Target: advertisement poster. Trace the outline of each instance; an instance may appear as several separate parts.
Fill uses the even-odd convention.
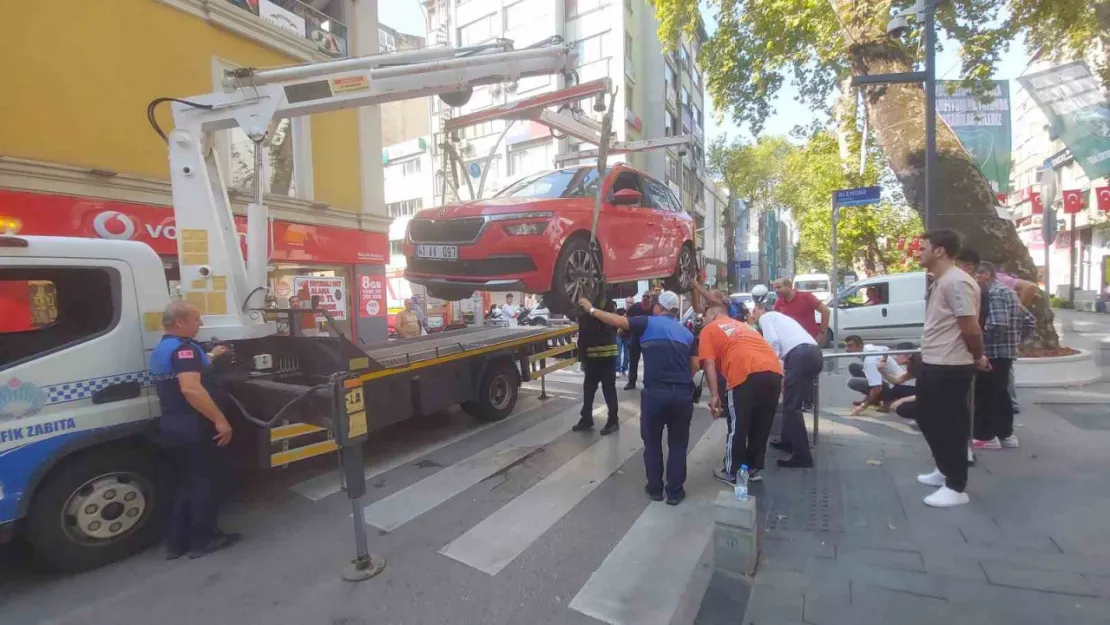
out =
[[[955,133],[970,156],[988,180],[995,193],[1008,193],[1011,187],[1009,182],[1012,162],[1011,115],[1009,84],[1007,80],[992,81],[991,102],[982,102],[969,90],[958,86],[958,81],[940,81],[937,86],[936,103],[937,113]]]
[[[317,308],[328,312],[331,317],[337,321],[346,320],[347,298],[345,287],[345,279],[340,277],[315,277],[295,276],[293,280],[293,291],[302,297],[310,298],[314,296],[318,299]]]
[[[359,284],[359,299],[360,311],[358,315],[362,318],[383,317],[387,316],[386,295],[386,278],[382,275],[359,274],[358,278]]]
[[[1099,80],[1084,62],[1071,62],[1017,79],[1045,115],[1051,127],[1053,136],[1060,139],[1070,151],[1085,173],[1092,180],[1110,175],[1110,106],[1102,93]]]

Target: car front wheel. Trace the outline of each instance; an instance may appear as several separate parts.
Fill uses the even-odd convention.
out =
[[[552,281],[551,303],[549,310],[555,314],[562,314],[572,317],[578,310],[577,300],[584,297],[596,303],[604,292],[604,282],[600,262],[600,253],[585,238],[575,238],[566,242],[558,257]],[[545,303],[549,299],[545,295]]]

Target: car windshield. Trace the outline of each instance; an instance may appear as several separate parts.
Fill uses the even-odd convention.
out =
[[[594,197],[597,193],[599,176],[596,167],[578,167],[546,172],[523,178],[503,190],[495,197],[546,198]]]

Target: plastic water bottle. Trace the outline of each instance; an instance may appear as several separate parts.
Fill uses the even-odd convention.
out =
[[[738,474],[734,488],[734,493],[737,500],[742,501],[747,501],[748,497],[748,493],[749,471],[747,465],[742,465]]]

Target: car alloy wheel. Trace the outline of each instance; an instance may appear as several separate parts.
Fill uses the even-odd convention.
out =
[[[567,258],[563,288],[571,302],[577,302],[579,298],[585,297],[592,301],[596,296],[601,280],[601,272],[595,255],[588,250],[581,249],[573,251]]]
[[[679,285],[684,292],[691,289],[696,279],[697,267],[693,251],[689,246],[684,245],[681,250],[678,262],[678,281]]]

